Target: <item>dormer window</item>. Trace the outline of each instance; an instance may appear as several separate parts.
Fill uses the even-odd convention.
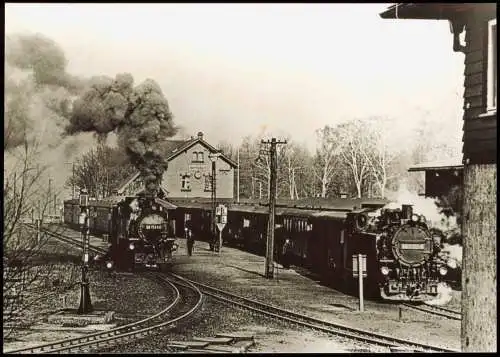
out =
[[[488,55],[487,60],[488,64],[487,69],[487,110],[496,112],[497,102],[497,36],[496,19],[488,21]]]

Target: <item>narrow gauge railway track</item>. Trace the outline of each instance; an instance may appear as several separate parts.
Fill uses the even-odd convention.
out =
[[[71,245],[77,248],[81,248],[81,240],[77,237],[73,237],[57,232],[55,232],[46,227],[41,227],[40,229],[41,233],[44,233],[58,240]],[[89,245],[89,250],[94,253],[101,254],[105,254],[106,250],[96,246]],[[26,226],[32,229],[37,229],[33,224],[25,223]]]
[[[197,286],[206,295],[234,306],[236,306],[264,315],[301,326],[342,337],[367,343],[373,345],[383,346],[391,348],[404,347],[410,348],[416,352],[460,352],[460,351],[438,346],[433,346],[394,337],[361,329],[349,327],[339,323],[334,323],[325,321],[287,310],[240,296],[197,282],[188,279],[184,279],[188,282]],[[172,274],[179,278],[176,274]]]
[[[203,295],[199,289],[188,281],[181,278],[176,278],[183,281],[182,285],[158,273],[149,273],[150,277],[170,286],[174,292],[174,301],[164,309],[156,314],[136,322],[120,326],[110,330],[85,335],[81,337],[66,339],[22,349],[5,352],[8,353],[50,353],[73,352],[82,351],[86,352],[94,350],[110,349],[118,343],[124,344],[129,342],[134,339],[140,339],[156,333],[163,329],[173,327],[177,323],[190,317],[201,307],[203,300]],[[183,294],[180,293],[179,287],[184,290]],[[186,294],[187,290],[191,294]]]
[[[461,320],[462,317],[461,312],[454,310],[432,305],[428,305],[424,304],[418,305],[406,304],[405,302],[402,306],[415,310],[435,315],[448,318],[449,319],[457,320]]]

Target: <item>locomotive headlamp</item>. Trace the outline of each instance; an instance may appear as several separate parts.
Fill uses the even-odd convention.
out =
[[[450,267],[452,269],[456,269],[457,267],[457,263],[455,259],[449,259],[447,262],[448,267]]]
[[[416,214],[414,214],[411,216],[411,220],[414,222],[418,222],[419,218],[420,217]]]
[[[388,275],[389,273],[389,268],[385,266],[382,266],[380,270],[383,275]]]
[[[134,243],[130,243],[129,248],[130,250],[134,250],[135,248],[135,247]]]
[[[107,262],[106,265],[107,268],[110,269],[113,267],[113,263],[111,262]]]
[[[443,266],[439,268],[439,273],[443,276],[447,274],[448,270],[446,267]]]

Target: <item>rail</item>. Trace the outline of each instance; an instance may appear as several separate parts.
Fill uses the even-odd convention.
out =
[[[90,334],[80,337],[66,339],[44,344],[11,351],[3,351],[6,353],[55,353],[68,352],[76,350],[86,350],[104,348],[108,348],[117,342],[124,342],[145,337],[167,327],[171,326],[175,323],[188,318],[200,308],[203,300],[203,294],[196,286],[185,280],[182,286],[188,287],[195,293],[196,299],[194,304],[178,316],[161,322],[156,322],[156,320],[167,314],[172,314],[172,310],[179,305],[182,297],[177,286],[179,283],[175,283],[170,279],[158,273],[149,273],[147,275],[169,285],[173,289],[175,297],[173,302],[160,312],[142,320],[121,326],[105,331]]]
[[[203,293],[216,299],[222,301],[231,305],[236,306],[264,315],[301,326],[310,328],[319,331],[371,344],[393,348],[407,347],[412,349],[416,352],[461,352],[452,349],[415,342],[365,330],[351,327],[338,323],[333,323],[318,319],[263,303],[227,292],[204,284],[187,279],[184,280],[199,287]]]
[[[41,227],[40,230],[43,233],[47,234],[52,237],[58,240],[72,245],[77,248],[81,248],[81,240],[74,239],[70,237],[66,236],[61,233],[54,232],[50,230],[51,229],[45,227]],[[93,245],[89,245],[89,250],[94,253],[101,254],[105,254],[106,250],[102,248]],[[26,226],[32,229],[36,229],[36,228],[33,224],[25,223]]]
[[[422,304],[423,305],[415,305],[404,303],[402,306],[415,310],[450,319],[455,320],[461,320],[462,316],[461,312],[454,310],[445,308],[438,306]]]

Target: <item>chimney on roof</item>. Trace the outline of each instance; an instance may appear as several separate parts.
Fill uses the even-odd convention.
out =
[[[199,131],[201,132],[198,132],[197,136],[199,140],[203,140],[203,132]]]

